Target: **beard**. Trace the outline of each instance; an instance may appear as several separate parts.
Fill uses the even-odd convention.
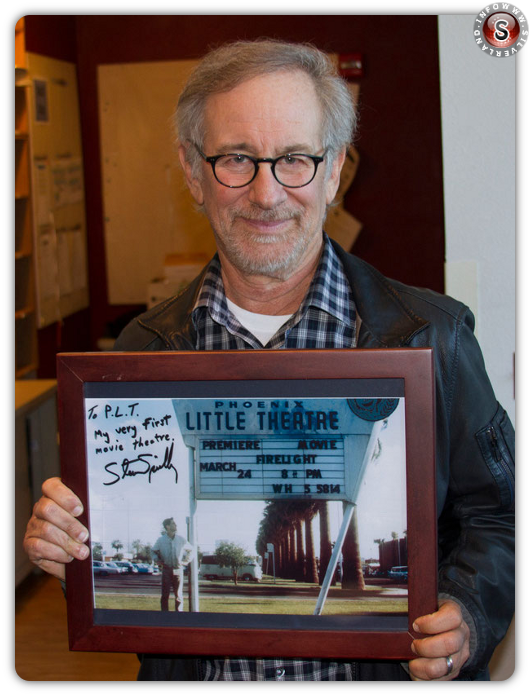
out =
[[[218,246],[238,270],[246,275],[258,275],[285,280],[295,271],[315,234],[314,220],[304,220],[304,209],[293,205],[277,210],[266,210],[259,208],[245,207],[229,209],[221,236],[214,228]],[[263,233],[246,224],[246,220],[265,222],[288,222],[289,226],[279,232]],[[319,224],[319,233],[323,227]]]

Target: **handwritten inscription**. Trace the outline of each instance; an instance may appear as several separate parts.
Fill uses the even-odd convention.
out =
[[[153,474],[161,470],[166,469],[173,470],[176,484],[178,481],[178,473],[172,461],[174,444],[172,443],[170,447],[166,447],[163,461],[160,465],[151,463],[152,458],[157,459],[159,455],[155,455],[146,453],[133,460],[124,458],[121,464],[121,475],[119,472],[120,467],[118,462],[111,462],[105,465],[105,470],[115,478],[109,481],[103,482],[105,486],[113,485],[126,478],[141,475],[146,475],[150,484]]]
[[[160,412],[161,405],[148,400],[129,402],[123,400],[97,403],[92,400],[87,405],[86,415],[89,438],[89,452],[91,466],[101,464],[105,474],[103,481],[103,486],[114,486],[128,480],[144,480],[148,483],[152,483],[155,475],[165,471],[166,477],[163,483],[177,484],[179,478],[178,471],[174,458],[174,429],[178,427],[175,416],[165,411]]]

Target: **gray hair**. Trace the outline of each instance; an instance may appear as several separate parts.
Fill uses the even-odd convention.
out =
[[[229,91],[245,81],[265,74],[283,71],[302,71],[312,79],[322,110],[322,144],[329,154],[328,167],[338,154],[352,142],[357,118],[351,94],[345,81],[340,77],[334,64],[328,55],[309,44],[290,43],[267,39],[254,41],[240,41],[223,46],[207,54],[191,75],[179,99],[175,115],[175,123],[178,140],[184,145],[193,143],[202,149],[205,129],[204,124],[205,103],[208,97],[217,93]],[[187,157],[196,174],[199,156],[193,147],[187,147]]]

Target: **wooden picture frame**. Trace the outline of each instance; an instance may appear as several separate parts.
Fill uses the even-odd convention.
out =
[[[57,361],[60,442],[63,481],[82,499],[85,509],[80,519],[91,532],[92,553],[106,563],[110,552],[124,550],[131,561],[131,543],[160,561],[152,547],[164,519],[175,515],[178,531],[191,545],[189,570],[175,570],[188,593],[177,611],[161,611],[157,565],[151,560],[154,576],[94,576],[91,559],[68,563],[66,581],[70,649],[158,654],[406,660],[412,658],[413,620],[437,609],[437,535],[436,531],[434,385],[432,349],[391,349],[59,354]],[[281,536],[270,537],[280,510],[290,509],[287,525],[291,534],[300,509],[322,508],[322,503],[336,511],[335,550],[319,584],[278,576],[279,562],[291,558]],[[407,566],[408,579],[395,572],[396,580],[366,576],[364,590],[348,588],[345,542],[357,507],[364,517],[356,541],[361,556],[363,539],[378,541],[380,555],[398,547],[393,566]],[[218,554],[229,534],[254,534],[257,527],[261,536],[247,558],[262,582],[219,578],[214,582],[203,574],[215,538]],[[299,529],[291,538],[291,547],[305,552],[306,570],[312,557],[307,542],[302,549]],[[232,561],[216,555],[217,568],[227,568]],[[150,535],[147,547],[140,547],[141,534]],[[399,537],[385,543],[380,533]],[[342,584],[337,584],[337,567],[342,569]],[[365,552],[364,575],[371,571]],[[258,527],[250,519],[262,515]]]

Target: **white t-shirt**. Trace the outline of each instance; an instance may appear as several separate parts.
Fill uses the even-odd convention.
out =
[[[250,312],[239,307],[226,297],[229,309],[243,326],[259,340],[264,347],[277,331],[292,315],[266,315]]]

